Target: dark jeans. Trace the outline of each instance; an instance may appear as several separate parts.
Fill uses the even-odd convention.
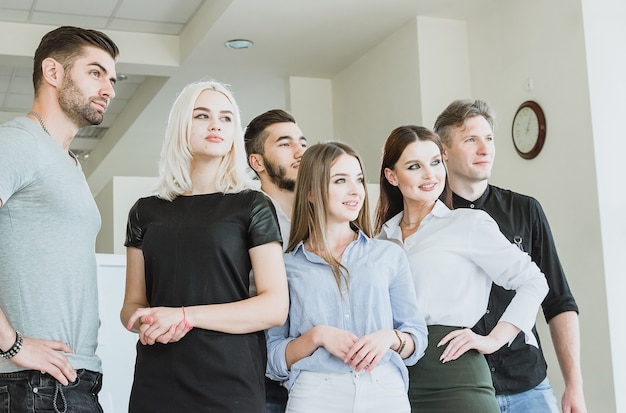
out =
[[[102,413],[103,410],[98,401],[98,394],[102,385],[102,374],[82,369],[77,371],[77,377],[76,381],[65,386],[61,385],[56,379],[49,375],[38,371],[28,370],[11,373],[0,373],[0,413],[25,413],[44,412],[67,413],[87,412]]]
[[[288,393],[286,389],[278,382],[265,378],[266,402],[266,413],[284,413],[285,411],[288,397]]]

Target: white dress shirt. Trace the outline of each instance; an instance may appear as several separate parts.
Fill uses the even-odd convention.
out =
[[[510,243],[501,233],[495,221],[484,211],[467,209],[450,210],[441,201],[437,201],[435,207],[422,221],[416,232],[402,241],[402,234],[399,225],[404,212],[398,214],[385,223],[378,237],[392,241],[404,247],[409,259],[420,309],[428,325],[442,325],[472,328],[486,311],[492,282],[505,288],[515,290],[516,295],[500,319],[516,326],[524,332],[527,344],[538,345],[532,331],[538,308],[549,289],[544,276],[529,256]]]

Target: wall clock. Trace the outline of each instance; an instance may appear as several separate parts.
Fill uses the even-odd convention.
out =
[[[514,115],[512,125],[512,136],[514,145],[517,152],[523,159],[531,159],[537,156],[540,152],[544,144],[546,133],[546,121],[544,113],[542,109],[538,103],[534,101],[526,101],[521,104]]]

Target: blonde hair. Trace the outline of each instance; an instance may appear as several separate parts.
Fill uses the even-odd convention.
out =
[[[232,147],[226,155],[222,158],[216,178],[216,184],[218,191],[226,193],[234,193],[249,189],[256,189],[258,186],[247,172],[247,162],[243,138],[243,133],[239,109],[233,96],[227,86],[214,80],[191,83],[183,89],[174,102],[169,115],[159,166],[159,178],[157,190],[157,196],[170,201],[182,194],[189,192],[192,187],[190,172],[193,155],[191,151],[190,137],[191,133],[193,112],[196,100],[203,91],[210,90],[220,92],[231,102],[233,109],[235,135]]]
[[[349,146],[339,142],[328,142],[313,145],[306,150],[301,159],[295,189],[295,200],[288,247],[286,251],[292,251],[298,243],[312,238],[316,242],[316,246],[321,249],[320,256],[330,265],[337,284],[341,292],[341,279],[345,276],[347,284],[350,275],[348,270],[333,256],[325,233],[326,225],[326,213],[328,209],[328,195],[330,180],[330,170],[336,159],[342,155],[346,154],[357,159],[362,171],[364,172],[362,161],[356,152]],[[356,220],[351,222],[352,226],[359,229],[368,236],[372,235],[367,188],[364,180],[363,185],[365,194],[363,204]]]

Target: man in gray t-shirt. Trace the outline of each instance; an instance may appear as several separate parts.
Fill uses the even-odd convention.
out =
[[[97,397],[101,384],[101,363],[96,354],[99,321],[95,251],[95,239],[100,227],[100,216],[78,160],[69,149],[70,143],[80,127],[101,124],[106,107],[115,94],[113,88],[116,79],[115,64],[118,54],[117,46],[103,32],[65,26],[46,33],[34,55],[34,78],[35,98],[30,112],[0,126],[0,286],[0,388],[7,388],[11,412],[56,411],[101,411]]]

